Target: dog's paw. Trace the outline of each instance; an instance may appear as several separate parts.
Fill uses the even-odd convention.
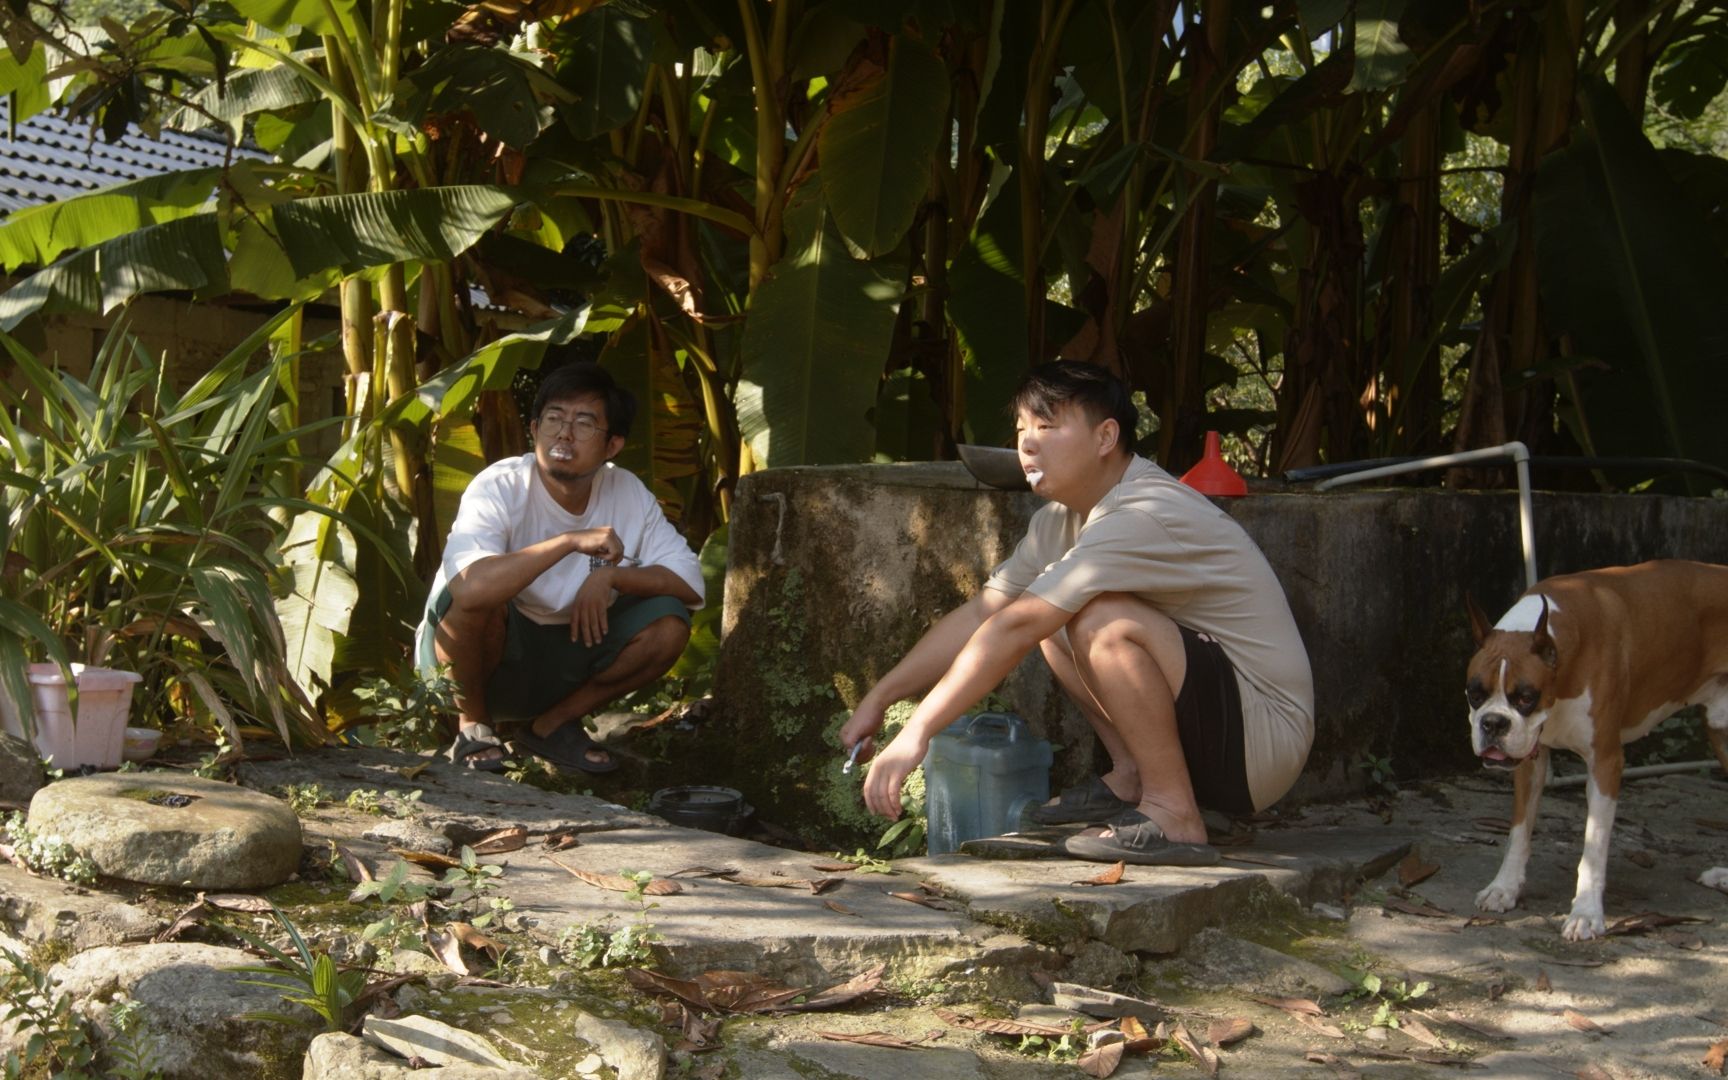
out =
[[[1512,909],[1516,904],[1520,890],[1519,886],[1506,884],[1496,880],[1477,894],[1476,905],[1480,910],[1492,912],[1504,912]]]
[[[1707,870],[1700,874],[1698,882],[1704,886],[1728,892],[1728,867],[1716,867]]]
[[[1562,928],[1562,937],[1568,941],[1586,941],[1605,935],[1605,916],[1599,905],[1575,904],[1574,908],[1567,918]]]

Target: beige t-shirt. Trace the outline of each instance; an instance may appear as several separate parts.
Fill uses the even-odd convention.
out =
[[[1109,592],[1133,594],[1181,625],[1217,639],[1236,671],[1242,706],[1248,784],[1256,809],[1267,807],[1288,791],[1300,773],[1313,738],[1313,681],[1308,658],[1283,590],[1266,559],[1241,527],[1204,497],[1146,459],[1134,457],[1120,482],[1084,518],[1058,503],[1048,503],[1033,516],[1024,539],[984,585],[1014,597],[1027,591],[1064,611],[1076,612],[1098,595]]]

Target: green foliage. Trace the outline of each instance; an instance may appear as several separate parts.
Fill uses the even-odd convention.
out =
[[[1357,757],[1353,766],[1363,774],[1370,793],[1381,795],[1389,795],[1395,792],[1397,788],[1394,769],[1389,758],[1375,755],[1367,751],[1363,751]]]
[[[277,966],[249,966],[236,969],[244,973],[262,976],[245,983],[280,991],[284,1002],[303,1006],[314,1014],[325,1032],[347,1031],[353,1026],[356,1001],[367,985],[364,971],[341,969],[327,951],[313,949],[290,920],[272,904],[271,912],[279,927],[288,937],[294,950],[291,954],[242,931],[235,931],[251,945],[273,959]],[[257,1019],[297,1026],[307,1024],[304,1018],[287,1013],[256,1012],[247,1014],[247,1019]]]
[[[375,677],[362,677],[353,693],[360,704],[358,715],[374,720],[374,738],[377,745],[415,752],[438,749],[446,743],[446,720],[456,714],[456,684],[449,676],[448,665],[441,665],[431,678],[421,678],[417,672],[405,671],[397,680]]]
[[[851,856],[837,851],[832,855],[836,860],[853,863],[860,874],[892,874],[897,873],[888,861],[872,856],[862,848],[858,848]]]
[[[304,784],[286,784],[281,790],[282,796],[296,816],[304,816],[321,804],[331,800],[331,794],[315,782]]]
[[[616,927],[608,923],[584,923],[566,927],[555,948],[563,962],[579,969],[633,967],[645,966],[654,963],[653,945],[662,939],[649,923],[637,922]]]
[[[283,737],[322,737],[309,705],[286,676],[283,635],[275,613],[271,541],[280,531],[269,511],[281,501],[271,495],[296,467],[295,439],[311,430],[283,425],[275,364],[254,365],[268,329],[242,343],[183,394],[176,394],[155,362],[121,324],[108,334],[86,380],[55,369],[0,334],[16,375],[0,387],[0,532],[10,567],[0,586],[0,670],[24,663],[30,645],[60,664],[72,659],[127,668],[142,675],[137,710],[151,720],[195,713],[237,741],[242,717],[273,727]]]
[[[6,818],[4,828],[10,839],[15,857],[34,872],[51,876],[80,885],[93,885],[99,874],[94,862],[57,834],[40,834],[29,826],[23,812],[13,811]]]
[[[0,1022],[15,1025],[23,1044],[10,1049],[0,1064],[5,1080],[13,1080],[35,1074],[35,1070],[45,1069],[47,1075],[68,1080],[89,1080],[100,1074],[95,1071],[96,1050],[84,1020],[76,1013],[71,995],[55,985],[46,972],[10,949],[0,949],[0,960],[6,969],[0,972]]]
[[[140,1037],[143,1023],[141,1015],[144,1009],[141,1003],[134,1001],[118,1001],[111,1006],[108,1018],[114,1030],[108,1041],[107,1055],[110,1060],[108,1074],[121,1080],[154,1080],[159,1074],[153,1053]]]
[[[1371,971],[1364,971],[1355,976],[1355,986],[1345,994],[1345,1001],[1378,999],[1378,1006],[1368,1026],[1397,1028],[1399,1024],[1396,1014],[1398,1008],[1410,1006],[1430,993],[1435,987],[1430,981],[1419,981],[1413,984],[1401,979],[1395,982],[1382,979]]]
[[[360,903],[375,896],[382,904],[402,903],[415,903],[425,899],[431,893],[431,885],[409,880],[410,869],[407,862],[398,859],[382,877],[358,883],[349,896],[350,901]]]

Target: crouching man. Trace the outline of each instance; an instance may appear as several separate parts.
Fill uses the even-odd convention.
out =
[[[1281,587],[1261,552],[1231,517],[1130,448],[1137,412],[1124,385],[1102,369],[1077,362],[1036,367],[1013,397],[1019,459],[1033,492],[1050,501],[1035,514],[1022,541],[975,598],[941,619],[863,699],[838,736],[847,750],[880,732],[887,707],[900,700],[926,694],[905,727],[875,755],[864,788],[865,803],[875,815],[898,818],[902,783],[924,758],[932,737],[987,694],[1035,646],[1096,732],[1111,759],[1109,771],[1028,812],[1028,825],[1097,825],[1065,840],[1066,851],[1081,858],[1146,864],[1201,865],[1217,862],[1199,808],[1249,814],[1284,795],[1300,773],[1313,737],[1313,696],[1310,664]]]
[[[703,603],[703,581],[697,559],[640,479],[610,463],[624,446],[636,409],[634,398],[596,364],[576,362],[547,374],[534,401],[530,453],[494,463],[477,475],[462,496],[417,639],[419,665],[448,664],[458,689],[459,729],[449,755],[455,763],[494,772],[504,766],[498,725],[519,724],[513,743],[564,768],[599,774],[616,768],[617,762],[586,733],[582,718],[664,674],[678,659],[689,637],[690,611]]]

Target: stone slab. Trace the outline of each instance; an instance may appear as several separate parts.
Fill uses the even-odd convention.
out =
[[[111,895],[96,893],[54,878],[33,876],[10,863],[0,862],[0,917],[17,936],[30,943],[69,942],[75,951],[130,942],[148,941],[167,923],[140,907],[122,901]]]
[[[1208,868],[1129,867],[1120,883],[1100,887],[1074,884],[1103,870],[1100,864],[1074,860],[984,860],[953,854],[905,861],[900,864],[943,885],[965,899],[973,916],[1010,926],[1039,941],[1094,938],[1127,952],[1174,953],[1198,930],[1217,923],[1249,901],[1254,890],[1268,884],[1302,902],[1338,898],[1355,882],[1378,875],[1409,851],[1413,838],[1409,834],[1387,830],[1319,826],[1293,830],[1262,831],[1251,845],[1227,848],[1222,865]]]

